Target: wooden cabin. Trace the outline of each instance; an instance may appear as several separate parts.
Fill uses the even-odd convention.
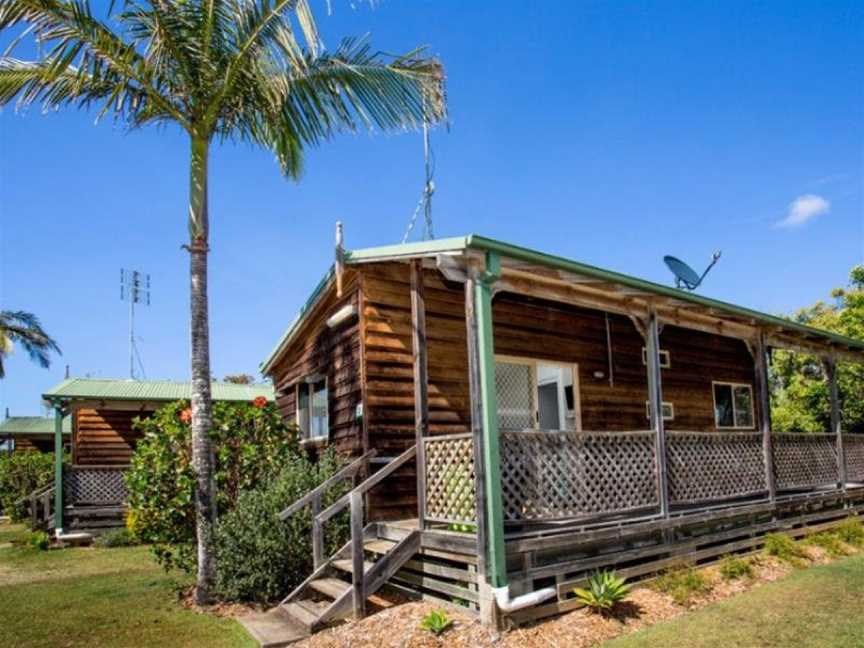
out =
[[[43,394],[43,398],[55,409],[55,417],[64,416],[71,434],[71,465],[65,467],[62,480],[54,480],[61,485],[53,501],[63,502],[63,507],[56,507],[48,525],[59,529],[94,528],[101,525],[114,526],[121,522],[127,496],[123,477],[141,434],[133,425],[135,417],[147,417],[164,404],[191,398],[191,383],[145,380],[98,379],[71,378],[65,380]],[[260,396],[273,400],[272,387],[268,384],[239,385],[229,383],[213,382],[211,388],[213,401],[251,401]]]
[[[356,459],[346,474],[358,485],[341,503],[352,508],[352,547],[329,560],[321,554],[320,528],[336,510],[320,511],[320,490],[286,508],[285,518],[308,504],[316,515],[315,572],[281,607],[308,631],[351,612],[362,616],[367,594],[384,583],[428,598],[460,599],[488,621],[518,622],[573,608],[572,587],[590,571],[613,564],[629,577],[640,577],[688,556],[701,560],[758,546],[765,531],[802,528],[858,512],[864,493],[864,438],[842,433],[833,371],[838,361],[864,362],[864,343],[704,296],[482,237],[472,236],[354,251],[337,248],[336,261],[261,367],[274,383],[277,404],[285,417],[297,422],[309,447],[333,446]],[[771,428],[768,377],[771,349],[789,349],[822,357],[833,397],[831,429],[819,436]]]
[[[33,451],[47,453],[54,451],[54,429],[55,423],[53,418],[40,416],[8,416],[0,424],[0,447],[9,453],[16,452],[28,452]],[[67,417],[62,422],[63,447],[67,452],[70,448],[70,440],[71,420]]]

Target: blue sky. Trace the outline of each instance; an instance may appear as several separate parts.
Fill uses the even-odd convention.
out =
[[[426,43],[447,67],[451,126],[432,133],[437,162],[434,220],[438,237],[475,232],[666,283],[671,277],[661,261],[662,254],[675,253],[701,269],[716,248],[725,254],[700,292],[770,312],[788,312],[826,296],[864,256],[864,170],[864,5],[859,2],[601,2],[545,3],[382,0],[374,10],[334,0],[334,15],[326,17],[323,0],[317,3],[326,42],[369,32],[376,48],[396,53]],[[39,394],[62,378],[67,363],[75,376],[125,377],[128,373],[128,306],[119,301],[119,269],[126,266],[151,273],[153,304],[137,318],[146,377],[188,380],[188,259],[184,251],[188,153],[185,138],[170,128],[127,133],[108,120],[94,127],[94,115],[75,110],[43,116],[37,108],[20,115],[7,107],[0,118],[0,306],[36,312],[65,351],[50,370],[41,370],[19,352],[8,359],[7,378],[0,382],[0,405],[18,416],[40,412]],[[331,261],[334,222],[341,218],[350,249],[399,241],[423,184],[421,135],[361,136],[344,137],[308,154],[301,183],[284,181],[269,153],[231,144],[215,148],[212,163],[211,343],[214,375],[255,371]]]

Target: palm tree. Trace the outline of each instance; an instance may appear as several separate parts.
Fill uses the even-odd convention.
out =
[[[0,379],[5,378],[5,360],[17,344],[24,348],[32,360],[44,368],[50,367],[50,355],[52,351],[63,355],[57,343],[44,331],[38,318],[31,313],[23,311],[14,311],[2,310],[0,314]]]
[[[305,148],[322,143],[338,133],[358,129],[405,130],[438,121],[444,116],[443,68],[438,61],[417,50],[396,58],[373,51],[365,39],[346,39],[332,51],[325,50],[307,0],[129,0],[112,3],[104,20],[93,15],[87,0],[0,0],[0,30],[15,31],[15,39],[35,37],[41,53],[36,60],[24,61],[11,57],[17,40],[0,60],[0,106],[17,99],[19,105],[41,104],[47,109],[69,106],[98,107],[99,116],[110,114],[132,129],[151,124],[175,124],[188,136],[190,144],[190,193],[188,211],[191,294],[191,345],[193,462],[196,473],[196,527],[198,558],[197,600],[203,604],[210,599],[215,568],[210,542],[215,516],[210,441],[211,412],[207,288],[208,221],[208,161],[212,141],[228,139],[250,142],[273,150],[285,177],[299,177]]]

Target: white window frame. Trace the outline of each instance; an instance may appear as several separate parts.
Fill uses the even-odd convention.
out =
[[[756,430],[756,425],[754,391],[752,383],[743,383],[724,381],[712,381],[712,394],[713,412],[716,430]],[[732,408],[733,426],[720,426],[717,415],[716,386],[727,386],[731,388]],[[747,388],[750,393],[750,412],[752,425],[748,426],[738,426],[735,422],[737,419],[736,413],[737,413],[734,393],[735,389],[740,387]]]
[[[533,374],[534,394],[533,402],[534,406],[532,429],[539,430],[539,392],[538,365],[544,365],[570,369],[572,374],[573,388],[573,403],[574,431],[582,432],[581,407],[581,401],[578,363],[574,363],[517,356],[495,354],[495,363],[501,362],[505,363],[527,365],[532,367]],[[562,393],[561,404],[559,411],[559,420],[565,422],[570,413],[566,406],[566,394]]]
[[[659,349],[660,367],[662,369],[671,369],[671,352],[665,349]],[[642,349],[642,361],[643,365],[647,366],[647,347],[643,346]]]
[[[329,404],[330,404],[329,383],[329,379],[325,376],[321,377],[317,376],[306,376],[298,381],[295,387],[295,420],[300,431],[302,441],[312,443],[329,441],[330,435]],[[326,414],[327,421],[325,434],[321,436],[311,437],[312,406],[314,395],[314,385],[323,379],[324,383],[324,388],[327,395]],[[300,398],[300,392],[305,389],[307,394],[308,410],[307,430],[304,430],[301,419]]]
[[[675,421],[675,411],[674,402],[664,401],[662,402],[663,418],[664,421]],[[651,418],[650,401],[645,401],[646,420],[650,420]],[[667,407],[669,410],[669,416],[666,415],[666,411]]]

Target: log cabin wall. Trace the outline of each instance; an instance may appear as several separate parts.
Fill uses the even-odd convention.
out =
[[[74,410],[73,417],[73,463],[77,465],[124,466],[128,465],[137,442],[144,435],[133,428],[133,419],[148,414],[137,410],[81,407]]]
[[[366,384],[366,413],[369,447],[377,449],[380,455],[395,456],[415,444],[414,411],[413,361],[409,265],[400,263],[380,263],[361,266],[363,301],[362,322]],[[429,428],[431,434],[452,434],[470,431],[469,393],[463,285],[446,283],[439,273],[427,270],[424,274],[428,362]],[[385,481],[386,486],[372,491],[369,497],[371,519],[394,519],[417,516],[415,468],[412,464]]]
[[[345,305],[353,304],[359,308],[360,294],[357,274],[349,271],[345,274],[342,299],[337,298],[335,289],[331,289],[317,306],[303,328],[297,334],[293,344],[271,371],[276,395],[276,404],[285,420],[296,422],[296,387],[299,381],[309,375],[318,374],[327,376],[329,431],[329,440],[339,452],[348,455],[360,454],[364,446],[362,419],[357,416],[357,408],[362,402],[361,356],[359,318],[355,317],[332,329],[326,325],[327,319]]]
[[[606,313],[507,293],[495,297],[493,311],[495,346],[497,354],[578,364],[582,429],[589,431],[648,429],[646,368],[642,359],[643,339],[629,318],[609,313],[613,385],[609,380]],[[376,448],[382,456],[393,456],[415,444],[409,266],[395,262],[360,265],[362,293],[361,325],[366,383],[365,411],[369,448]],[[754,384],[754,364],[745,344],[739,340],[666,325],[661,335],[661,349],[670,351],[671,367],[662,371],[664,401],[673,403],[676,417],[666,425],[669,430],[714,431],[713,380]],[[470,428],[464,298],[464,286],[446,281],[439,272],[427,270],[424,274],[428,355],[430,434],[466,433]],[[388,482],[386,494],[370,495],[370,509],[374,518],[383,519],[416,516],[416,484],[411,467]]]

